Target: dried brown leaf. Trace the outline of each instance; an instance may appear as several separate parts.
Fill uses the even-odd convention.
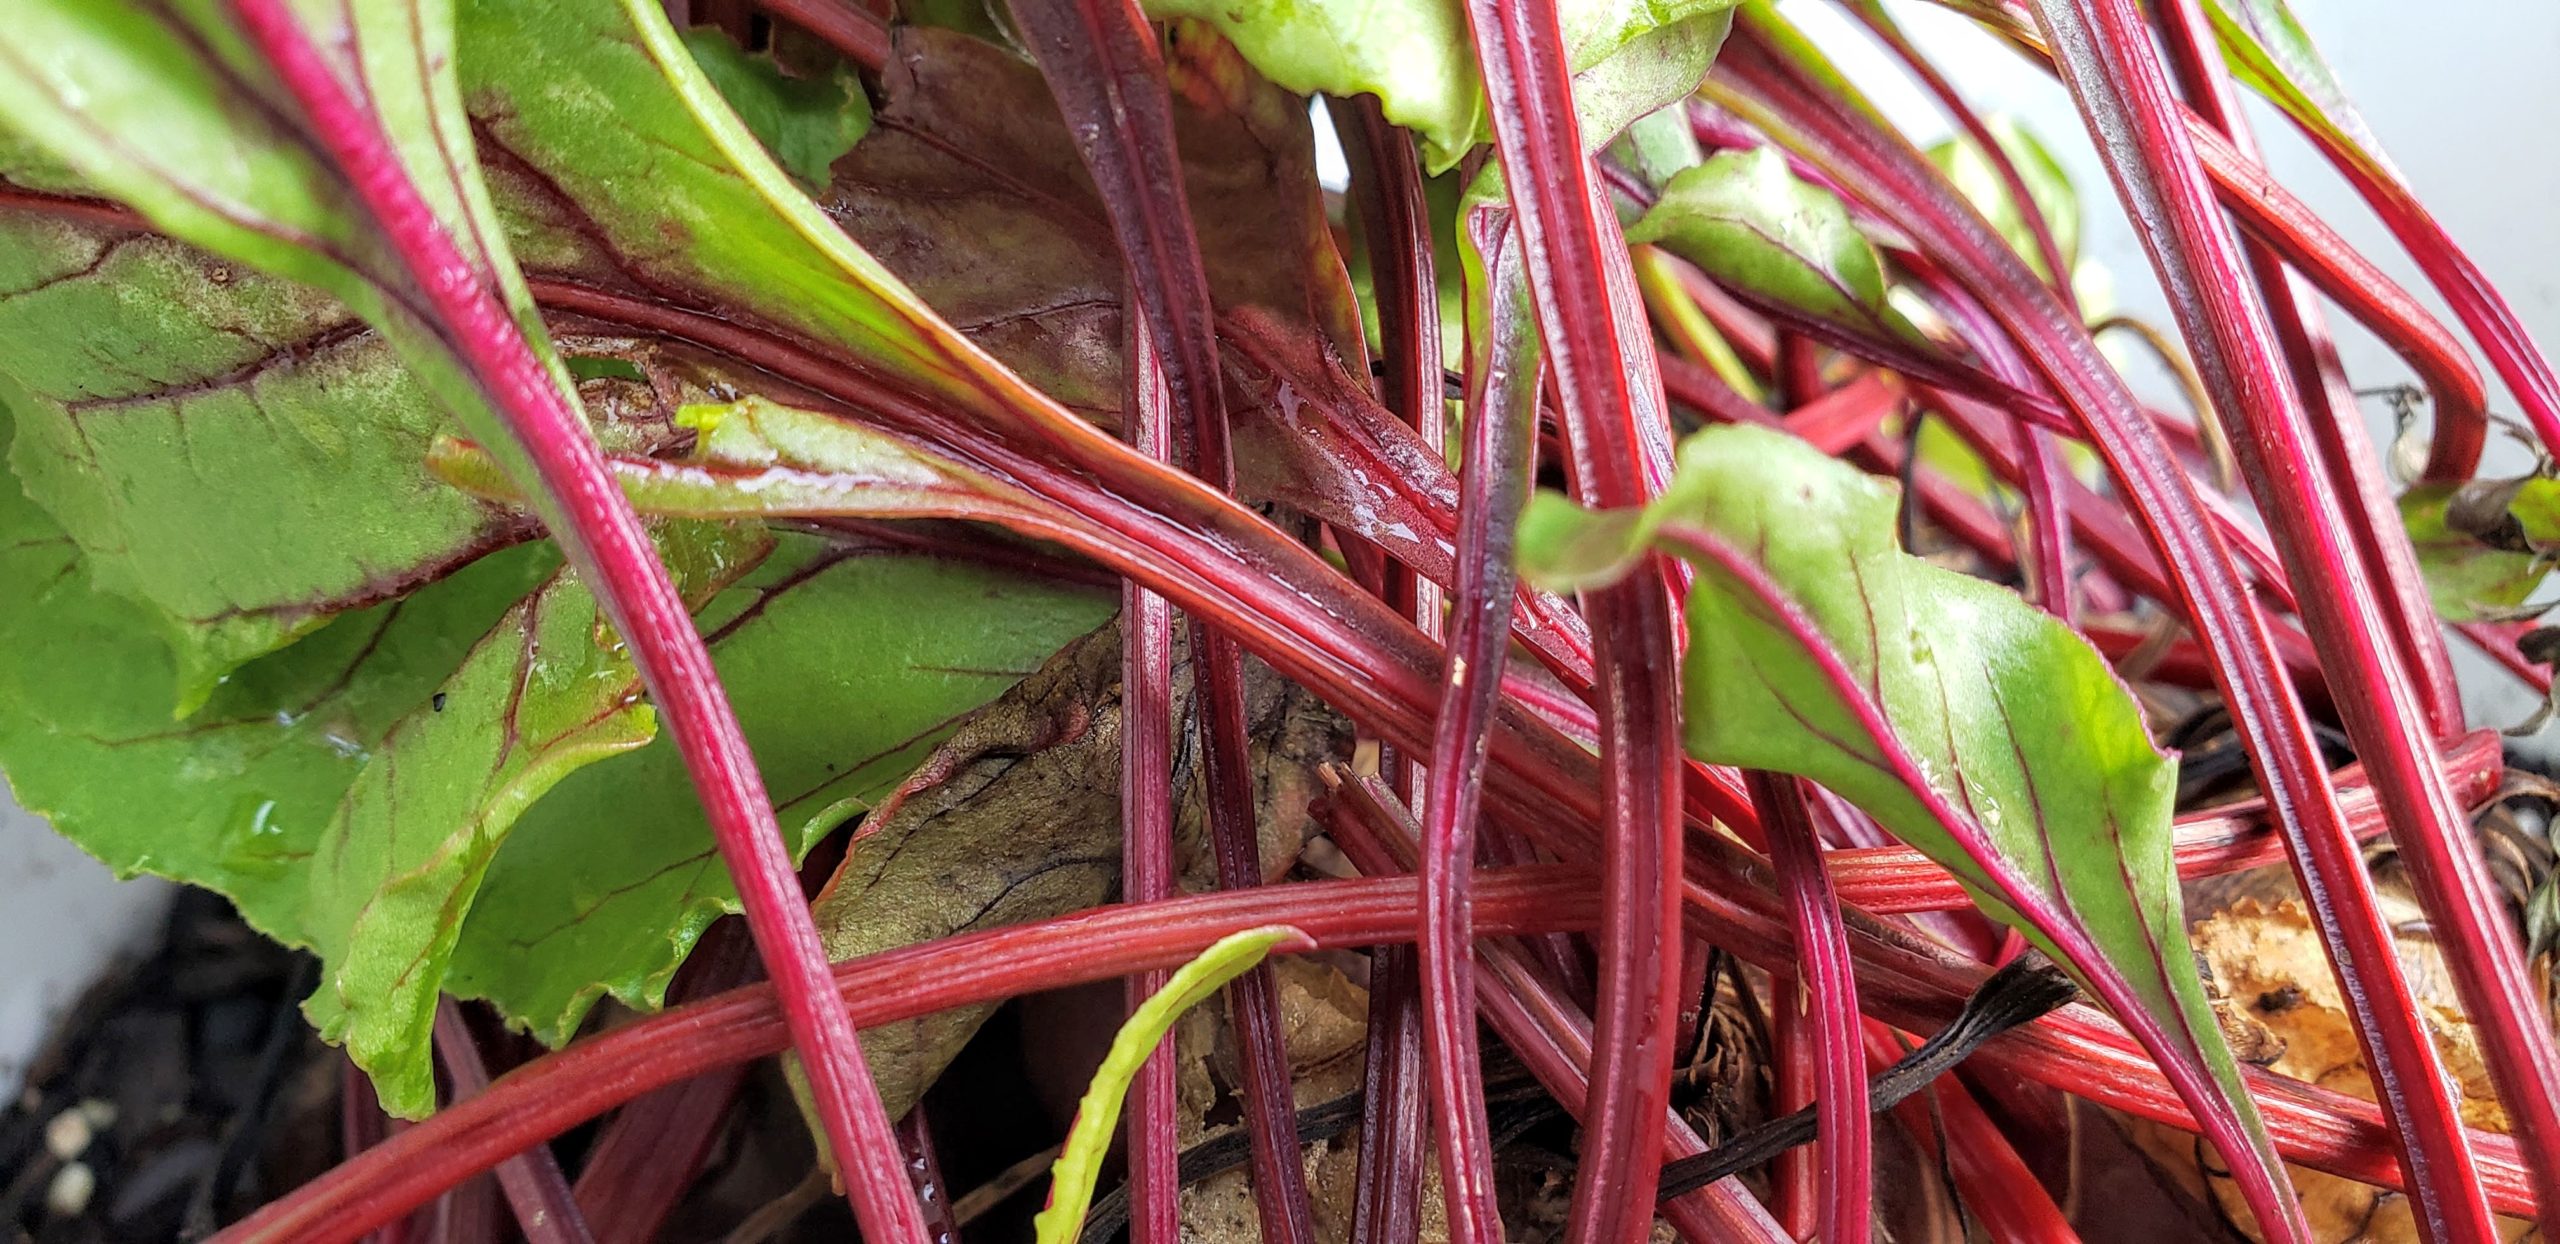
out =
[[[2238,1053],[2276,1073],[2370,1100],[2375,1096],[2354,1029],[2310,918],[2297,900],[2243,897],[2191,929],[2192,944],[2210,976],[2218,1016]],[[2475,1031],[2460,1008],[2442,957],[2408,896],[2387,884],[2380,886],[2386,917],[2398,931],[2402,962],[2452,1080],[2465,1122],[2503,1133],[2508,1120],[2497,1102]],[[2326,1244],[2414,1244],[2421,1238],[2405,1198],[2379,1188],[2296,1166],[2290,1171],[2317,1239]],[[2163,1169],[2196,1193],[2208,1195],[2245,1235],[2263,1239],[2224,1169],[2189,1136],[2154,1124],[2136,1124],[2133,1132]],[[2523,1220],[2502,1220],[2501,1238],[2508,1241],[2540,1238]]]

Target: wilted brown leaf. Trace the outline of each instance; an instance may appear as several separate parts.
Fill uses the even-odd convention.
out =
[[[1118,887],[1120,844],[1121,642],[1116,621],[1072,643],[999,699],[969,715],[897,791],[869,814],[812,912],[828,956],[834,962],[963,932],[1053,916],[1105,902]],[[1268,875],[1287,871],[1313,830],[1307,809],[1317,767],[1346,755],[1348,724],[1310,695],[1257,663],[1248,663],[1248,713],[1263,855]],[[1302,1095],[1336,1096],[1357,1085],[1366,993],[1339,975],[1308,975],[1308,964],[1286,959],[1284,1013]],[[992,1006],[955,1009],[863,1031],[864,1051],[892,1115],[910,1107],[984,1023]],[[1181,799],[1181,849],[1198,860],[1199,885],[1207,885],[1196,731],[1179,731],[1172,782]],[[1173,707],[1187,717],[1191,700],[1188,662],[1177,659]],[[1197,1110],[1187,1117],[1184,1144],[1199,1139]],[[1209,1012],[1194,1011],[1179,1031],[1192,1034]]]
[[[1303,101],[1259,78],[1214,32],[1179,26],[1170,65],[1186,195],[1196,222],[1230,384],[1240,495],[1287,505],[1380,544],[1427,574],[1445,574],[1453,554],[1447,527],[1457,494],[1445,462],[1381,407],[1369,389],[1365,346],[1349,279],[1331,235],[1315,173],[1313,137]],[[953,32],[910,26],[899,31],[875,130],[838,163],[821,207],[959,330],[1054,397],[1106,426],[1116,425],[1122,390],[1123,264],[1102,208],[1037,70],[1005,49]]]
[[[999,699],[977,712],[927,765],[940,780],[913,793],[876,826],[867,824],[812,911],[830,960],[838,961],[969,930],[1046,917],[1101,903],[1112,895],[1119,871],[1118,787],[1120,646],[1115,622],[1073,643]],[[992,1008],[973,1006],[864,1030],[863,1047],[890,1113],[904,1113],[980,1026]]]

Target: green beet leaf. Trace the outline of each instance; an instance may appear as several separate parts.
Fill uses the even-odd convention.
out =
[[[1065,643],[1102,622],[1116,606],[1113,594],[908,554],[829,545],[786,533],[772,557],[696,615],[796,853],[894,786],[959,719],[1019,681]],[[608,993],[629,1005],[654,1008],[703,927],[739,905],[671,742],[664,739],[570,775],[517,821],[478,896],[452,960],[446,988],[459,995],[489,999],[552,1044],[566,1040],[592,1003]]]
[[[1119,880],[1120,636],[1110,622],[1066,646],[1004,695],[969,714],[902,791],[866,816],[840,867],[811,906],[828,959],[840,962],[971,931],[1057,916],[1109,901]],[[989,1002],[866,1027],[861,1035],[865,1058],[889,1114],[910,1110],[997,1008]],[[784,1063],[802,1110],[814,1127],[803,1067],[793,1058]]]
[[[868,132],[872,120],[868,96],[850,66],[838,65],[821,78],[787,76],[771,56],[749,54],[716,28],[696,28],[683,36],[699,67],[741,119],[780,164],[807,185],[820,186],[828,182],[831,166]]]
[[[619,284],[636,281],[664,295],[755,317],[838,346],[897,376],[955,398],[977,392],[950,346],[974,355],[921,301],[823,214],[707,75],[658,5],[649,0],[458,0],[456,22],[461,90],[503,191],[521,186],[526,203],[510,216],[530,265]],[[760,106],[740,91],[749,112]]]
[[[1452,0],[1144,0],[1150,17],[1192,18],[1212,25],[1273,81],[1301,94],[1376,95],[1387,118],[1420,136],[1427,170],[1445,172],[1488,134],[1489,126],[1463,4]]]
[[[523,812],[572,771],[648,743],[657,732],[636,671],[587,590],[565,569],[507,613],[433,696],[392,727],[346,794],[322,836],[308,872],[310,896],[306,921],[325,971],[305,1010],[324,1038],[344,1044],[353,1060],[371,1074],[384,1109],[407,1118],[425,1114],[435,1103],[429,1036],[447,965],[494,855]],[[682,589],[703,594],[753,567],[771,547],[762,528],[675,523],[659,537]]]
[[[445,338],[411,312],[423,301],[394,249],[374,229],[369,210],[293,114],[244,86],[267,73],[229,21],[199,8],[67,0],[29,0],[9,14],[18,25],[0,62],[0,123],[96,192],[127,202],[173,237],[329,294],[386,335],[439,406],[514,459],[501,421]],[[395,152],[466,258],[496,287],[563,389],[570,389],[504,243],[453,79],[453,20],[446,0],[388,0],[367,5],[301,5],[306,37],[346,77],[360,79]]]
[[[169,718],[180,676],[152,610],[93,584],[86,554],[46,512],[0,474],[0,598],[12,603],[0,613],[0,764],[18,800],[121,874],[148,873],[203,886],[228,896],[253,925],[286,944],[307,945],[308,862],[342,796],[397,721],[428,700],[480,636],[557,561],[545,546],[529,546],[496,554],[398,601],[348,614],[292,648],[242,665],[185,723]]]
[[[0,55],[0,123],[95,191],[125,201],[174,238],[327,293],[385,335],[436,403],[523,475],[527,469],[481,386],[441,333],[415,316],[425,299],[359,197],[295,114],[251,87],[270,73],[228,20],[205,7],[91,4],[81,0],[31,0],[12,9],[13,35]],[[573,402],[574,384],[555,356],[502,237],[451,71],[455,50],[450,0],[384,0],[360,5],[300,4],[303,34],[342,77],[364,83],[364,97],[420,193],[454,237],[460,253],[503,298],[527,341]]]
[[[149,231],[142,223],[11,206],[0,218],[0,386],[20,416],[13,465],[27,487],[81,545],[97,583],[152,607],[181,662],[178,708],[192,709],[237,664],[283,645],[344,610],[381,602],[484,552],[499,539],[498,515],[433,483],[418,466],[420,450],[446,419],[394,350],[335,297],[258,271],[275,267],[308,280],[350,280],[285,239],[361,254],[346,207],[308,161],[266,148],[274,140],[174,45],[180,27],[123,6],[34,4],[12,13],[23,24],[0,59],[43,57],[0,73],[0,129],[19,125],[37,141],[6,144],[0,175],[39,192],[124,194],[225,252],[223,259]],[[132,142],[114,136],[127,123],[144,132]],[[78,110],[63,105],[65,89],[86,98]]]
[[[1687,107],[1677,105],[1658,109],[1634,121],[1608,149],[1608,155],[1658,193],[1679,171],[1701,164],[1707,156],[1696,138]],[[1725,22],[1729,32],[1731,22],[1729,14]]]
[[[1727,425],[1684,441],[1674,484],[1644,511],[1593,514],[1550,494],[1537,499],[1520,535],[1527,572],[1554,587],[1585,587],[1625,572],[1649,549],[1675,553],[1699,567],[1687,617],[1690,641],[1683,673],[1687,745],[1694,757],[1713,763],[1799,774],[1837,791],[1965,882],[1987,911],[2020,926],[2102,997],[2165,1066],[2186,1066],[2273,1158],[2188,956],[2171,840],[2176,765],[2152,744],[2137,704],[2103,659],[2068,627],[2005,589],[1934,566],[1896,546],[1897,489],[1774,430]]]
[[[779,555],[698,616],[796,850],[882,796],[948,731],[1004,709],[978,707],[1031,672],[1042,658],[1110,613],[1107,594],[917,558],[829,547],[806,537],[785,536]],[[689,801],[679,760],[662,740],[635,756],[573,776],[517,826],[458,949],[450,989],[494,1001],[548,1041],[565,1040],[597,996],[653,1007],[701,928],[735,906],[733,890]],[[630,500],[644,513],[699,518],[1004,515],[1015,498],[988,482],[842,419],[755,399],[685,409],[681,418],[701,434],[693,463],[613,458]],[[887,850],[926,829],[910,817],[867,837],[847,866],[849,911],[819,910],[832,956],[875,950],[996,918],[1013,883],[1049,874],[1045,888],[1073,882],[1082,826],[1016,825],[989,847],[945,837]],[[975,1025],[958,1014],[868,1034],[885,1091],[910,1084],[915,1068],[939,1065],[942,1038]],[[499,500],[514,500],[495,464],[469,445],[441,447],[436,468],[459,485]],[[599,858],[585,836],[598,819],[627,827],[614,853]],[[953,851],[983,864],[967,881],[941,879]],[[1055,790],[1039,798],[1055,810],[1073,802]],[[1039,768],[1029,761],[1007,771],[1012,782]],[[1027,847],[1049,862],[1014,858]]]
[[[2460,486],[2418,485],[2400,497],[2399,511],[2437,613],[2449,622],[2507,621],[2541,612],[2527,603],[2560,555],[2560,480],[2535,477],[2508,481],[2478,481]]]
[[[1572,83],[1575,111],[1586,149],[1602,150],[1643,119],[1680,107],[1708,74],[1732,24],[1730,3],[1697,6],[1678,18],[1633,33],[1604,58],[1585,65],[1578,56]]]
[[[1908,333],[1885,301],[1886,287],[1880,258],[1834,194],[1795,178],[1779,151],[1765,147],[1746,152],[1724,152],[1673,174],[1657,203],[1626,231],[1630,243],[1653,243],[1687,260],[1727,286],[1873,337]]]
[[[549,350],[500,235],[501,225],[543,245],[537,258],[588,261],[595,251],[559,241],[583,215],[638,273],[743,310],[780,309],[780,319],[950,392],[969,391],[951,356],[973,352],[826,221],[722,99],[653,3],[472,4],[457,29],[441,0],[305,8],[323,55],[361,55],[370,98],[422,189],[511,304],[537,350]],[[264,73],[227,25],[193,6],[127,7],[44,0],[12,12],[20,24],[0,66],[0,119],[39,155],[10,165],[55,170],[54,188],[84,187],[129,201],[163,230],[212,253],[318,288],[379,329],[434,403],[516,475],[512,444],[465,369],[406,310],[416,295],[349,190],[287,113],[236,87]],[[726,676],[802,845],[840,807],[885,784],[954,717],[987,700],[1108,609],[1092,592],[1024,585],[1006,575],[901,555],[819,555],[797,540],[799,577],[741,588],[709,606]],[[651,1002],[702,926],[736,902],[668,743],[581,770],[514,822],[462,924],[447,983],[558,1039],[603,991]],[[501,218],[477,177],[474,127],[445,68],[460,59],[512,75],[513,97],[473,83],[473,103],[568,152],[527,144],[554,162],[516,164],[495,133],[510,210]],[[296,803],[286,827],[303,845],[277,855],[291,865],[316,844],[327,814]],[[451,637],[452,659],[419,688],[430,692],[498,615],[495,608]],[[310,941],[296,898],[277,901],[279,935]],[[223,886],[219,861],[196,860],[168,871]],[[413,698],[369,721],[375,743]],[[308,882],[290,866],[277,879],[278,894]],[[349,766],[326,793],[330,808],[355,775]],[[141,835],[140,822],[104,826],[97,833]]]

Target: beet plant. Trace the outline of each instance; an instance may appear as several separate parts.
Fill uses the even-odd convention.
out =
[[[956,1238],[918,1103],[998,1003],[1119,981],[1131,1015],[1060,1155],[1040,1238],[1210,1239],[1187,1185],[1240,1165],[1264,1239],[1869,1239],[1952,1222],[2000,1239],[2075,1240],[2093,1212],[2046,1152],[2081,1102],[2170,1138],[2215,1229],[2278,1242],[2336,1239],[2330,1187],[2378,1185],[2415,1239],[2487,1241],[2560,1211],[2560,1067],[2539,944],[2557,927],[2546,840],[2474,825],[2518,796],[2495,736],[2461,713],[2448,645],[2473,644],[2547,694],[2534,594],[2559,536],[2545,478],[2482,477],[2490,426],[2560,452],[2560,383],[2503,298],[2411,193],[2280,0],[1947,0],[2068,86],[2175,316],[2129,325],[2076,283],[2079,196],[2035,137],[1974,111],[1874,0],[1840,2],[1938,98],[1962,136],[1923,152],[1773,6],[1729,0],[1014,0],[986,6],[853,0],[20,0],[0,52],[0,583],[0,760],[18,798],[110,866],[205,886],[319,965],[303,1014],[351,1066],[345,1161],[222,1230],[224,1240],[345,1240],[388,1231],[490,1170],[528,1241],[656,1239],[725,1120],[741,1063],[786,1052],[802,1110],[867,1240]],[[2271,100],[2367,201],[2456,314],[2448,327],[2265,172],[2241,92]],[[2239,996],[2188,900],[2237,875],[2287,895],[2310,970],[2290,998]],[[1366,1024],[1354,1091],[1314,1106],[1281,959],[1352,968]],[[2328,325],[2341,312],[2395,349],[2429,411],[2385,470],[2359,410]],[[1223,1137],[1201,1141],[1174,1016],[1214,989]],[[2264,1023],[2309,993],[2333,1014],[2346,1078],[2299,1076]],[[2099,345],[2128,327],[2190,380],[2193,410],[2159,409]],[[1347,152],[1347,190],[1318,183],[1317,125]],[[2409,966],[2417,921],[2444,989]],[[520,1059],[498,1020],[553,1049]]]

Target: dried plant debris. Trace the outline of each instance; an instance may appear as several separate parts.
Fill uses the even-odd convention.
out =
[[[1277,881],[1302,864],[1305,849],[1320,830],[1310,809],[1326,789],[1318,775],[1326,765],[1351,759],[1354,740],[1349,722],[1304,688],[1277,675],[1257,659],[1245,661],[1249,736],[1262,875],[1266,882]],[[1208,845],[1197,729],[1176,735],[1176,790],[1185,792],[1177,826],[1185,887],[1197,891],[1215,889],[1215,861]],[[1177,644],[1176,704],[1188,705],[1190,664]]]
[[[1705,1143],[1716,1146],[1767,1121],[1771,1114],[1770,1032],[1760,993],[1768,984],[1766,976],[1746,971],[1720,951],[1712,956],[1698,1029],[1686,1062],[1674,1075],[1674,1102]],[[1767,1191],[1756,1171],[1742,1177],[1757,1195]]]
[[[2209,974],[2218,1015],[2237,1052],[2268,1071],[2369,1100],[2375,1096],[2359,1044],[2315,927],[2298,900],[2243,897],[2193,927],[2191,935],[2200,964]],[[2440,950],[2428,936],[2405,889],[2386,872],[2376,878],[2397,936],[2401,957],[2467,1124],[2501,1133],[2508,1129],[2473,1026],[2461,1010]],[[2387,1190],[2297,1166],[2290,1170],[2318,1239],[2327,1244],[2413,1244],[2421,1238],[2406,1198]],[[2264,1238],[2218,1161],[2186,1134],[2136,1120],[2131,1130],[2165,1171],[2212,1200],[2240,1231],[2253,1240]],[[2523,1220],[2501,1220],[2502,1240],[2539,1239],[2539,1233]]]
[[[1295,1103],[1303,1109],[1357,1092],[1361,1086],[1368,992],[1335,964],[1311,957],[1276,961],[1284,1044],[1289,1054]],[[1217,1007],[1202,1007],[1187,1017],[1176,1037],[1179,1078],[1178,1136],[1184,1149],[1233,1129],[1238,1115],[1236,1054],[1223,1000]],[[1239,1166],[1185,1185],[1180,1196],[1184,1239],[1216,1244],[1259,1240],[1260,1228],[1248,1171]],[[1348,1240],[1357,1164],[1356,1112],[1353,1128],[1307,1145],[1302,1152],[1316,1222],[1323,1240]]]

